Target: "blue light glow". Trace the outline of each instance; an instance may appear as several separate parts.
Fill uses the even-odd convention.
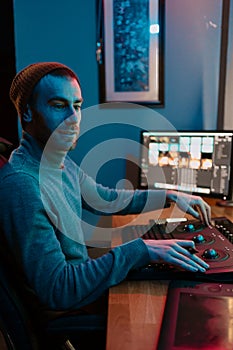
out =
[[[159,24],[154,24],[150,25],[150,33],[153,34],[158,34],[160,29],[159,26]]]

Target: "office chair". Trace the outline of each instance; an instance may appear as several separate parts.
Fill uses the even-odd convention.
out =
[[[11,259],[5,248],[7,244],[5,241],[4,235],[0,227],[0,349],[3,350],[93,350],[105,350],[106,319],[105,315],[85,314],[62,316],[43,324],[35,315],[26,302],[26,297],[22,295],[22,291],[19,287],[18,268],[13,266]],[[0,147],[0,168],[4,166],[8,161],[6,157],[2,156]],[[0,146],[2,142],[5,143],[5,139],[0,138]]]

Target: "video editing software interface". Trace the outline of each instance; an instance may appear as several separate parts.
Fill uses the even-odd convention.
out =
[[[141,148],[140,165],[139,186],[157,189],[167,189],[178,190],[204,196],[210,196],[218,198],[231,199],[231,185],[232,171],[231,167],[233,136],[233,131],[167,131],[142,131],[141,136]]]

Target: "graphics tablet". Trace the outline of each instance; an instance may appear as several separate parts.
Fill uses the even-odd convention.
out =
[[[233,350],[233,284],[205,283],[186,281],[180,281],[173,281],[170,283],[158,345],[157,350],[195,350],[199,349],[208,350]]]

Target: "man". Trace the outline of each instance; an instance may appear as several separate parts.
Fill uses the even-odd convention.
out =
[[[132,191],[109,189],[97,184],[80,169],[68,156],[67,152],[74,147],[78,138],[81,118],[82,95],[78,77],[68,66],[55,62],[40,62],[28,66],[17,74],[11,85],[10,96],[19,115],[23,131],[23,135],[19,148],[13,151],[8,163],[1,169],[0,182],[0,226],[6,239],[8,249],[16,264],[23,272],[27,286],[38,298],[42,306],[48,310],[64,311],[80,309],[91,304],[103,295],[108,288],[122,281],[130,270],[152,262],[165,261],[192,272],[199,271],[205,272],[209,265],[193,254],[189,253],[188,248],[195,246],[192,241],[178,240],[144,241],[139,238],[120,246],[116,247],[97,259],[89,259],[81,225],[82,207],[94,212],[103,212],[112,207],[113,211],[119,208],[118,214],[140,213],[147,202],[147,211],[162,208],[165,198],[171,201],[176,201],[179,207],[208,224],[210,219],[210,208],[200,197],[183,194],[172,191]],[[194,206],[199,208],[200,214],[194,210]],[[127,203],[125,209],[121,203]],[[71,207],[73,215],[69,216]]]

